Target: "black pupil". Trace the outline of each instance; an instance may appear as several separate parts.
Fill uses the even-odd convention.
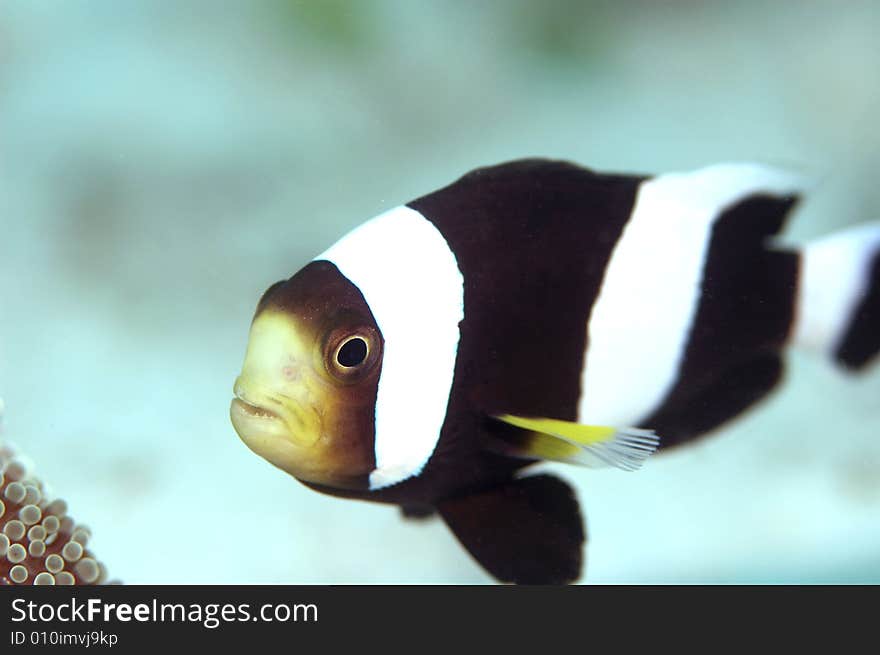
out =
[[[337,356],[337,360],[340,365],[344,367],[353,367],[362,363],[365,359],[367,355],[367,344],[362,338],[353,338],[345,343],[339,350]]]

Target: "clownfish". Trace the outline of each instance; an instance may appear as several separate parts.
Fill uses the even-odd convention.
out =
[[[719,164],[688,172],[649,176],[600,173],[566,162],[530,158],[474,170],[448,186],[364,222],[291,277],[270,286],[258,302],[230,411],[234,430],[251,450],[313,489],[333,495],[396,504],[409,516],[437,512],[473,557],[497,580],[516,583],[569,583],[580,577],[585,533],[577,499],[569,484],[549,474],[528,475],[525,467],[543,460],[635,470],[658,448],[668,448],[703,435],[746,411],[781,382],[786,347],[801,346],[822,352],[852,372],[867,368],[880,351],[880,223],[864,224],[798,248],[784,247],[776,239],[804,190],[798,176],[755,164]]]

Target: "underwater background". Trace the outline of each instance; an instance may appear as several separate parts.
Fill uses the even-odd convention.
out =
[[[0,394],[6,405],[3,433],[35,462],[37,471],[95,533],[89,546],[125,583],[491,583],[439,520],[404,521],[396,507],[330,498],[311,491],[247,450],[230,426],[228,408],[257,298],[273,282],[288,277],[351,228],[379,212],[445,185],[472,168],[526,156],[564,158],[601,170],[641,173],[691,169],[718,161],[747,160],[786,166],[813,176],[817,184],[790,224],[788,236],[795,244],[858,221],[880,218],[880,2],[430,2],[426,0],[219,3],[200,0],[7,2],[0,5]],[[613,583],[880,583],[880,370],[852,379],[810,354],[791,352],[787,385],[747,416],[697,443],[650,459],[639,473],[546,465],[577,487],[589,532],[584,582]]]

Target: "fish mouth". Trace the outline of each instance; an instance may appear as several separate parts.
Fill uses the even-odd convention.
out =
[[[280,414],[266,405],[272,400],[270,399],[259,403],[244,393],[243,386],[239,380],[237,380],[233,390],[235,398],[231,401],[233,410],[250,418],[261,420],[281,420]]]
[[[247,444],[266,439],[281,439],[299,447],[310,446],[318,439],[319,431],[315,426],[305,426],[296,407],[288,406],[285,402],[285,396],[267,391],[264,387],[240,376],[236,381],[233,390],[234,396],[230,405],[230,417],[237,433]]]
[[[239,397],[235,397],[231,402],[235,410],[252,418],[271,420],[280,420],[281,417],[275,412],[267,408],[253,404]]]

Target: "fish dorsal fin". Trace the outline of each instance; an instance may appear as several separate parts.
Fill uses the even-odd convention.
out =
[[[637,470],[646,458],[656,450],[659,444],[659,437],[651,430],[635,428],[621,428],[587,425],[556,419],[514,416],[507,413],[491,417],[506,424],[519,428],[524,431],[510,440],[505,439],[504,453],[515,456],[571,463],[592,467],[612,466],[628,471]]]

